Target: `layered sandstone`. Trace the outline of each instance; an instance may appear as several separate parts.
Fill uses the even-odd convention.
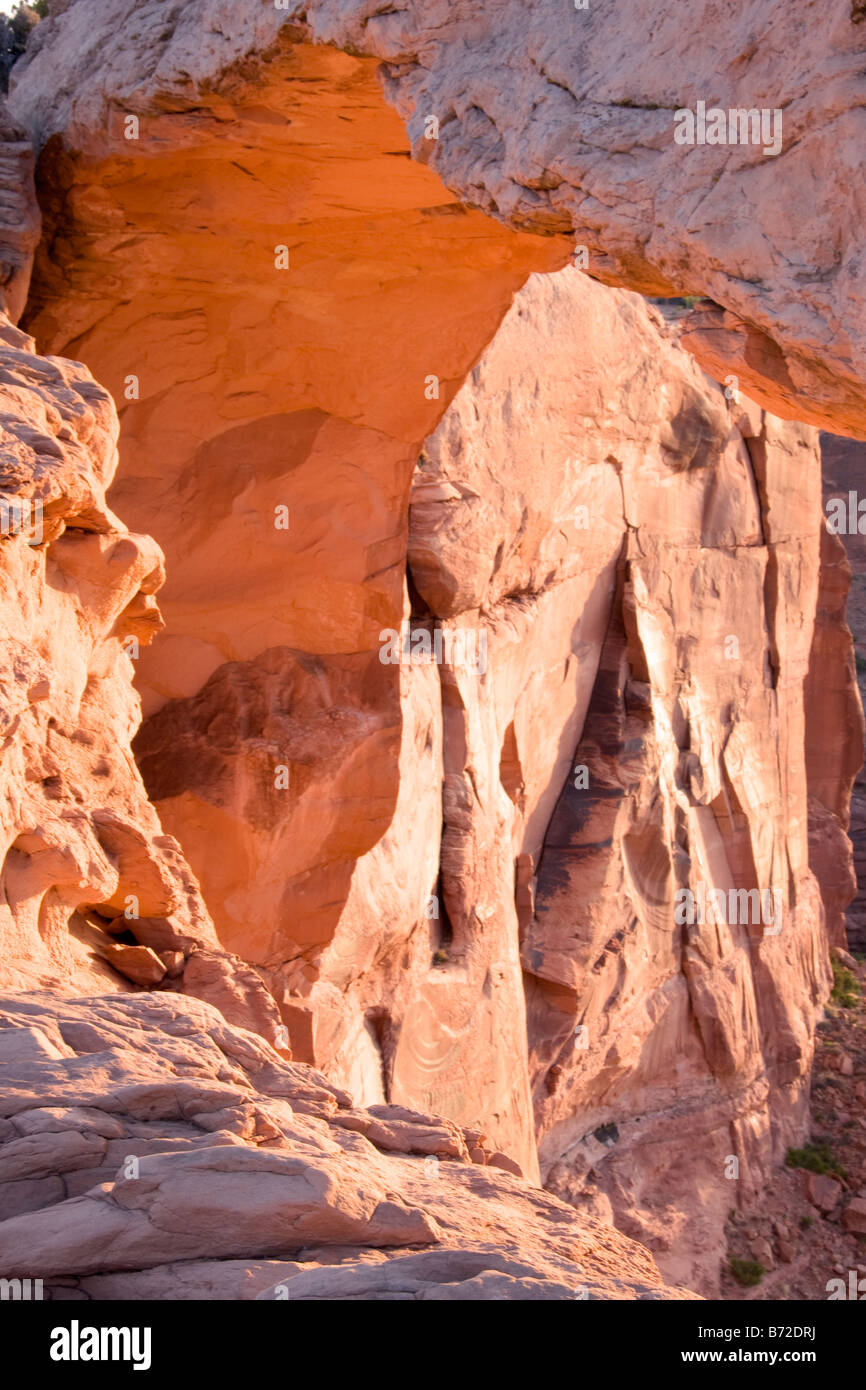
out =
[[[285,1062],[257,1035],[229,1025],[212,1006],[175,995],[66,999],[36,992],[0,995],[0,1048],[5,1082],[0,1111],[0,1259],[6,1278],[42,1279],[45,1296],[58,1300],[332,1298],[569,1300],[691,1297],[662,1283],[650,1254],[618,1232],[578,1217],[566,1205],[490,1165],[480,1134],[467,1135],[454,1125],[393,1107],[371,1113],[354,1109],[348,1096],[309,1069]]]

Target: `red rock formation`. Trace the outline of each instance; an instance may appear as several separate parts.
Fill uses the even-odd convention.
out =
[[[428,171],[410,163],[402,126],[380,96],[373,62],[286,43],[268,59],[226,76],[218,94],[166,100],[162,83],[139,102],[140,139],[125,141],[120,109],[107,123],[47,142],[39,177],[48,229],[37,269],[29,323],[43,345],[83,355],[121,404],[125,466],[113,493],[118,509],[161,540],[170,576],[162,601],[169,631],[160,646],[142,654],[138,670],[146,714],[172,703],[147,726],[138,746],[141,765],[166,827],[181,835],[225,944],[265,966],[313,952],[330,938],[350,888],[354,861],[380,840],[395,810],[401,717],[397,670],[378,661],[378,633],[402,620],[406,498],[418,448],[495,327],[530,265],[562,264],[564,246],[514,235],[460,206]],[[290,270],[275,269],[274,247],[290,246]],[[129,375],[140,398],[124,398]],[[269,779],[268,806],[255,810]]]
[[[162,581],[162,554],[149,538],[130,534],[106,506],[104,495],[116,462],[117,421],[112,402],[80,364],[36,357],[32,341],[5,321],[3,328],[3,501],[9,515],[2,539],[5,756],[4,763],[4,948],[0,954],[5,972],[30,958],[33,984],[70,981],[82,967],[87,977],[86,951],[77,951],[67,929],[71,912],[100,913],[106,927],[125,930],[127,901],[134,917],[163,919],[167,931],[179,939],[185,927],[216,940],[192,879],[177,870],[177,844],[162,833],[128,753],[137,713],[128,651],[150,640],[162,624],[153,594]]]
[[[843,947],[850,936],[848,909],[856,895],[858,877],[849,834],[853,791],[863,760],[864,721],[851,633],[845,617],[851,582],[851,570],[841,538],[821,527],[821,562],[815,628],[805,693],[806,709],[806,759],[809,794],[810,861],[821,886],[829,941]],[[856,945],[856,931],[850,942]]]
[[[73,147],[103,128],[107,115],[151,111],[155,100],[172,110],[190,89],[206,90],[233,62],[251,68],[286,33],[382,58],[388,96],[406,120],[415,157],[430,164],[465,201],[523,228],[572,233],[587,249],[595,276],[651,294],[704,293],[713,303],[695,319],[686,343],[712,373],[739,375],[741,387],[785,419],[803,419],[863,438],[866,430],[863,270],[859,253],[859,156],[866,85],[862,70],[863,29],[850,0],[829,0],[820,13],[774,0],[757,7],[729,0],[698,0],[685,26],[676,6],[632,5],[627,26],[615,6],[562,9],[557,0],[539,0],[528,14],[521,0],[498,0],[495,10],[408,4],[398,11],[377,11],[355,0],[298,0],[288,11],[265,5],[246,8],[226,27],[221,0],[190,0],[182,7],[144,9],[133,0],[76,0],[65,14],[40,27],[13,79],[15,109],[40,136],[66,131]],[[706,140],[698,128],[698,105],[728,117]],[[683,112],[692,113],[694,144],[677,142],[685,132]],[[721,35],[720,45],[706,43],[708,32]]]
[[[3,830],[0,918],[0,980],[5,986],[121,989],[164,982],[206,998],[218,996],[228,1017],[256,1026],[277,1041],[278,1014],[257,976],[221,949],[196,881],[173,838],[165,834],[131,757],[130,743],[141,709],[132,685],[133,658],[163,625],[154,595],[163,580],[163,555],[150,537],[130,533],[104,501],[117,461],[118,420],[112,400],[80,363],[36,356],[32,340],[4,319],[0,325],[0,373],[4,407],[0,428],[0,574],[2,581],[0,668],[4,755],[0,814]]]
[[[856,671],[852,673],[859,687],[861,698],[866,694],[866,514],[866,507],[861,514],[860,504],[864,499],[863,470],[866,463],[866,446],[857,441],[822,435],[822,475],[827,549],[834,557],[830,578],[828,616],[831,629],[838,629],[843,612],[854,636]],[[847,939],[852,950],[866,951],[866,768],[863,764],[862,741],[860,759],[852,748],[852,760],[846,769],[848,783],[852,772],[856,772],[850,803],[850,824],[846,825],[853,848],[853,868],[858,887],[857,895],[846,911],[845,924]],[[828,744],[841,713],[837,694],[823,723]],[[830,635],[829,640],[838,643],[845,638]],[[827,786],[832,796],[833,789],[828,778]],[[826,672],[821,685],[826,689]]]
[[[520,926],[527,985],[527,1023],[542,1171],[557,1192],[612,1215],[631,1234],[651,1244],[668,1274],[713,1285],[729,1208],[760,1184],[805,1124],[813,1022],[828,984],[821,903],[808,858],[804,678],[816,666],[808,745],[814,765],[830,743],[813,790],[834,830],[833,853],[813,865],[821,885],[847,863],[842,759],[855,766],[862,738],[859,705],[851,685],[840,684],[842,722],[828,722],[827,672],[850,671],[850,638],[843,627],[835,647],[813,638],[819,559],[820,459],[813,434],[726,398],[694,368],[657,315],[632,297],[607,293],[574,271],[527,285],[424,453],[416,485],[408,556],[416,588],[439,618],[489,626],[487,681],[460,677],[458,712],[449,712],[449,677],[444,682],[446,770],[451,737],[465,783],[461,796],[446,792],[441,884],[456,938],[448,954],[481,980],[484,964]],[[725,893],[726,920],[689,924],[676,914],[677,892]],[[499,885],[498,912],[472,912]],[[685,1157],[680,1137],[686,1116],[695,1141]],[[738,1181],[724,1179],[729,1155],[740,1165]]]
[[[2,704],[6,749],[1,804],[4,828],[0,957],[7,993],[0,1014],[4,1091],[0,1112],[0,1260],[5,1276],[45,1280],[50,1298],[247,1297],[300,1277],[292,1298],[339,1297],[347,1279],[354,1297],[634,1298],[690,1296],[664,1287],[647,1252],[615,1233],[596,1229],[503,1171],[516,1167],[480,1134],[396,1106],[355,1111],[349,1097],[306,1068],[287,1066],[262,1038],[276,1038],[276,1012],[257,975],[220,949],[194,880],[174,840],[163,833],[128,751],[140,708],[131,683],[132,659],[162,624],[153,594],[163,580],[162,556],[150,538],[130,534],[104,501],[117,461],[118,422],[112,401],[81,364],[35,355],[32,340],[3,320],[0,358],[2,376],[3,630]],[[122,993],[68,1002],[61,996],[84,985]],[[416,1253],[389,1273],[380,1267],[408,1246]],[[253,1024],[262,1036],[232,1028],[225,1018]],[[159,987],[161,996],[127,993],[138,986]]]
[[[46,229],[27,320],[42,345],[82,355],[121,403],[124,465],[112,498],[135,525],[156,535],[166,552],[170,577],[161,599],[168,629],[163,643],[140,654],[138,678],[148,719],[135,748],[165,829],[178,836],[198,877],[223,944],[269,973],[297,1057],[311,1061],[335,1051],[318,1037],[331,1027],[327,1000],[311,1011],[306,997],[319,975],[319,955],[335,938],[350,955],[350,979],[362,972],[368,949],[385,956],[359,1030],[360,1066],[381,1073],[383,975],[397,968],[409,894],[412,926],[437,886],[441,777],[436,769],[423,787],[423,806],[399,775],[398,755],[404,736],[400,667],[379,661],[380,635],[403,620],[408,490],[420,446],[503,315],[513,292],[533,265],[561,265],[568,252],[563,241],[520,236],[462,208],[429,171],[412,163],[399,120],[383,101],[373,62],[285,41],[263,58],[225,73],[216,91],[167,98],[163,78],[136,99],[140,139],[126,141],[122,111],[48,140],[39,163]],[[535,1164],[527,1072],[503,1050],[485,1113],[503,1112],[499,1138],[530,1172]],[[407,875],[408,841],[396,849],[403,894],[390,904],[387,878],[372,885],[398,796],[414,804],[423,873]],[[501,1001],[518,1058],[524,1046],[516,943],[512,943],[510,993]],[[396,935],[383,952],[376,939],[383,913],[394,917]],[[274,266],[277,245],[291,248],[287,272]],[[80,6],[73,5],[60,27],[80,26]],[[474,989],[461,1006],[468,1022],[476,1005]]]
[[[831,261],[818,226],[799,256],[824,269],[821,292],[791,311],[792,287],[803,289],[784,200],[799,201],[830,121],[819,40],[795,48],[788,81],[809,84],[811,107],[789,108],[781,159],[672,145],[670,115],[712,80],[729,103],[777,105],[759,50],[783,22],[775,4],[722,79],[700,59],[674,100],[668,17],[650,29],[641,67],[628,67],[601,11],[551,41],[546,4],[519,18],[506,3],[482,68],[472,15],[375,14],[322,2],[290,16],[262,4],[226,22],[218,0],[135,8],[130,0],[77,0],[38,30],[13,83],[13,109],[41,146],[38,177],[45,227],[26,321],[42,350],[83,356],[121,404],[123,461],[111,500],[167,552],[166,634],[135,659],[147,720],[134,746],[149,794],[201,883],[216,935],[175,842],[161,833],[125,752],[135,721],[126,657],[116,690],[99,662],[119,649],[118,612],[152,626],[153,604],[76,568],[77,605],[47,614],[95,633],[74,658],[112,711],[98,726],[127,771],[114,801],[93,811],[95,763],[69,788],[104,856],[23,896],[8,956],[55,987],[76,984],[69,928],[135,985],[200,996],[276,1040],[277,1007],[296,1057],[375,1110],[338,1122],[395,1147],[401,1124],[471,1136],[454,1142],[528,1176],[652,1245],[668,1277],[714,1289],[728,1209],[757,1190],[788,1142],[803,1138],[814,1022],[828,985],[825,919],[837,939],[851,883],[846,802],[862,739],[837,556],[820,547],[820,471],[815,435],[715,386],[682,347],[784,415],[864,428],[862,334],[846,303],[861,274],[851,248],[853,183],[841,180]],[[172,1257],[206,1261],[242,1259],[237,1275],[261,1287],[249,1264],[281,1254],[268,1232],[283,1190],[250,1202],[237,1234],[173,1247],[159,1231],[131,1229],[120,1182],[67,1208],[59,1248],[43,1211],[0,1234],[45,1250],[53,1274],[118,1278],[81,1235],[93,1223],[115,1247],[113,1271],[159,1266],[159,1278],[127,1287],[176,1290]],[[482,1295],[531,1266],[431,1260],[372,1277],[358,1250],[437,1238],[422,1211],[376,1212],[395,1175],[371,1176],[371,1202],[347,1194],[324,1160],[312,1239],[352,1247],[350,1269],[302,1276],[310,1298],[481,1278]],[[156,1158],[134,1200],[157,1209],[204,1180],[202,1230],[210,1230],[237,1172],[273,1186],[246,1153]],[[715,299],[673,327],[636,295],[610,290],[573,270],[535,279],[508,305],[530,270],[562,267],[576,232],[596,278],[658,294],[703,290]],[[224,1094],[207,1128],[255,1139],[255,1115]],[[113,946],[97,936],[139,889],[149,908]],[[846,31],[833,38],[853,92],[836,126],[852,140],[856,45]],[[81,506],[99,535],[119,533],[89,477]],[[682,921],[677,905],[720,893],[719,920]],[[103,489],[113,466],[113,436],[86,455]],[[379,90],[376,56],[421,163]],[[736,188],[743,232],[717,229]],[[47,937],[30,900],[54,901],[62,888]],[[551,1297],[565,1297],[564,1270],[544,1267]],[[466,199],[522,231],[467,210],[436,176]],[[38,729],[39,770],[58,739]],[[75,742],[82,710],[71,704],[63,727]],[[135,576],[148,598],[157,573]],[[43,640],[31,616],[22,640]]]

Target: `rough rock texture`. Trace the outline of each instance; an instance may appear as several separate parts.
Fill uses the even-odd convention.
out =
[[[25,306],[33,256],[40,237],[41,221],[33,183],[34,151],[26,132],[11,119],[4,102],[0,102],[0,306],[13,322],[17,322]]]
[[[861,815],[856,815],[856,829],[850,825],[855,808],[854,791],[861,779],[864,741],[862,695],[849,620],[852,573],[842,538],[822,526],[820,539],[821,563],[814,635],[805,689],[806,739],[806,763],[809,793],[810,860],[820,881],[829,941],[840,948],[857,942],[856,914],[850,915],[864,871]],[[822,471],[823,487],[827,491],[827,476]]]
[[[858,240],[864,212],[860,158],[866,126],[863,13],[851,0],[806,0],[794,9],[784,0],[697,0],[684,26],[678,5],[631,4],[626,24],[617,5],[563,6],[559,0],[499,0],[495,7],[413,1],[384,11],[367,0],[299,0],[286,11],[269,5],[229,6],[223,0],[77,0],[58,20],[40,25],[13,77],[13,109],[40,137],[60,133],[76,149],[130,112],[170,106],[208,88],[226,67],[268,52],[282,31],[384,59],[387,95],[407,121],[413,147],[466,201],[520,227],[575,234],[598,277],[651,294],[703,293],[714,302],[696,316],[687,343],[714,374],[736,373],[743,388],[784,418],[804,419],[866,438],[864,271]],[[767,112],[768,130],[780,118],[779,142],[743,143],[736,118],[731,143],[677,144],[675,112],[701,103],[727,111]]]
[[[694,1295],[664,1286],[650,1254],[617,1232],[577,1216],[567,1205],[494,1168],[478,1134],[466,1134],[453,1124],[391,1107],[374,1113],[352,1109],[350,1098],[312,1070],[285,1062],[256,1034],[231,1026],[209,1005],[174,995],[68,999],[37,993],[0,995],[0,1050],[5,1082],[0,1111],[0,1264],[6,1278],[40,1278],[51,1299],[227,1299],[275,1296],[279,1298],[557,1299],[689,1298]]]
[[[39,169],[46,228],[28,319],[41,343],[83,356],[121,405],[124,467],[112,498],[134,524],[155,534],[167,554],[166,640],[141,655],[137,678],[150,719],[136,745],[140,766],[165,826],[182,840],[224,944],[264,968],[297,961],[284,984],[295,993],[306,981],[309,960],[332,936],[353,887],[354,863],[381,841],[395,812],[402,719],[399,671],[378,660],[379,633],[403,617],[407,498],[418,449],[506,310],[511,295],[533,265],[560,265],[568,252],[564,244],[517,235],[460,206],[429,171],[411,163],[405,133],[381,95],[373,61],[284,42],[268,59],[228,74],[218,90],[165,93],[178,73],[142,89],[138,64],[140,139],[124,139],[122,110],[46,144]],[[186,9],[178,22],[199,75],[216,61]],[[285,1008],[296,1055],[308,1057],[305,1015]],[[275,246],[289,247],[289,270],[275,268]],[[61,22],[81,26],[81,7],[75,4]],[[159,6],[163,25],[179,7]],[[245,10],[232,45],[251,21]]]
[[[799,1166],[814,1161],[815,1149],[792,1153],[786,1165],[752,1203],[731,1214],[727,1229],[729,1255],[741,1259],[759,1259],[767,1272],[757,1285],[746,1288],[727,1270],[722,1279],[722,1297],[731,1300],[827,1300],[839,1285],[830,1282],[843,1274],[847,1293],[850,1270],[857,1281],[866,1275],[863,1244],[866,1179],[866,962],[858,962],[843,950],[835,947],[831,954],[849,974],[844,992],[837,990],[819,1026],[812,1078],[812,1144],[828,1159],[829,1176]]]
[[[834,621],[837,626],[847,598],[844,616],[854,638],[856,672],[861,698],[866,698],[866,504],[866,466],[866,445],[853,439],[840,439],[824,433],[821,437],[822,477],[826,523],[830,530],[825,541],[839,553],[842,547],[847,559],[835,564]],[[857,772],[851,797],[849,834],[854,853],[853,865],[858,887],[857,895],[845,913],[845,929],[851,950],[866,953],[866,767],[861,744],[861,756],[850,766]],[[833,503],[843,504],[843,513],[836,512]],[[831,712],[839,719],[838,707]]]
[[[520,925],[530,1061],[542,1171],[552,1189],[613,1219],[656,1251],[664,1269],[713,1287],[728,1209],[756,1188],[806,1125],[813,1025],[828,983],[821,894],[839,909],[853,896],[845,801],[863,740],[848,629],[814,626],[819,577],[820,461],[814,433],[725,398],[672,342],[678,333],[634,296],[606,292],[575,271],[531,280],[425,450],[413,492],[409,560],[415,588],[438,618],[488,631],[488,675],[443,673],[445,773],[441,888],[453,934],[446,965],[479,980]],[[688,925],[675,915],[677,889],[725,891],[728,922]],[[746,894],[774,892],[771,920]],[[740,1162],[738,1182],[724,1180],[729,1155]],[[686,1155],[681,1147],[684,1122],[694,1140]]]
[[[4,318],[0,324],[0,501],[4,510],[0,545],[0,706],[2,713],[0,980],[5,986],[79,989],[84,986],[120,989],[161,982],[171,969],[174,988],[183,988],[186,959],[194,957],[189,988],[212,998],[207,972],[226,982],[220,995],[229,1017],[264,1028],[275,1041],[280,1022],[274,1005],[254,973],[222,952],[197,884],[174,839],[164,833],[132,758],[129,745],[141,714],[130,655],[152,639],[163,623],[154,596],[163,579],[163,555],[150,537],[131,533],[105,503],[105,492],[116,470],[118,421],[112,400],[80,363],[35,354],[33,341]]]

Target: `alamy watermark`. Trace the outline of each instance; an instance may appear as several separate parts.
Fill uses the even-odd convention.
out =
[[[760,145],[764,155],[779,155],[782,147],[782,109],[739,108],[726,110],[718,107],[707,108],[706,102],[698,100],[695,112],[689,108],[680,108],[674,112],[675,125],[674,140],[678,145]]]
[[[866,498],[860,499],[856,491],[848,491],[847,500],[840,498],[831,498],[825,504],[827,515],[825,523],[827,531],[832,534],[853,535],[866,535]]]
[[[43,1281],[40,1277],[36,1279],[26,1278],[0,1278],[0,1301],[42,1301],[44,1297]]]
[[[487,629],[435,627],[432,631],[428,627],[405,624],[399,629],[385,629],[379,632],[379,659],[382,664],[445,664],[455,669],[465,668],[483,676],[487,668]]]
[[[717,889],[700,882],[696,891],[686,888],[678,889],[675,896],[674,921],[678,925],[764,925],[764,936],[777,935],[782,929],[783,895],[780,889]]]
[[[858,1278],[858,1272],[854,1270],[849,1270],[847,1284],[842,1277],[829,1279],[825,1286],[829,1301],[847,1300],[852,1301],[866,1301],[866,1278]]]
[[[23,536],[29,544],[40,545],[43,538],[43,505],[40,499],[1,497],[0,502],[0,536]]]
[[[133,1327],[81,1326],[77,1319],[73,1319],[69,1327],[59,1326],[52,1329],[49,1353],[51,1361],[121,1361],[132,1362],[134,1371],[147,1370],[151,1367],[151,1351],[152,1331],[150,1327]]]

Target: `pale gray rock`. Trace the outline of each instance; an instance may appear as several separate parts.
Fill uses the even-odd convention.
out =
[[[479,1134],[402,1107],[375,1106],[375,1114],[351,1108],[348,1097],[308,1068],[288,1063],[254,1035],[228,1025],[213,1006],[180,996],[144,995],[81,999],[0,994],[0,1021],[27,1035],[49,1023],[85,1047],[107,1042],[99,1051],[33,1061],[27,1054],[8,1060],[7,1126],[0,1130],[0,1265],[5,1277],[42,1278],[52,1299],[248,1299],[287,1281],[295,1297],[558,1299],[575,1297],[585,1282],[594,1297],[690,1297],[663,1284],[648,1253],[613,1230],[581,1220],[568,1205],[495,1168]],[[406,1246],[444,1257],[379,1275]]]

